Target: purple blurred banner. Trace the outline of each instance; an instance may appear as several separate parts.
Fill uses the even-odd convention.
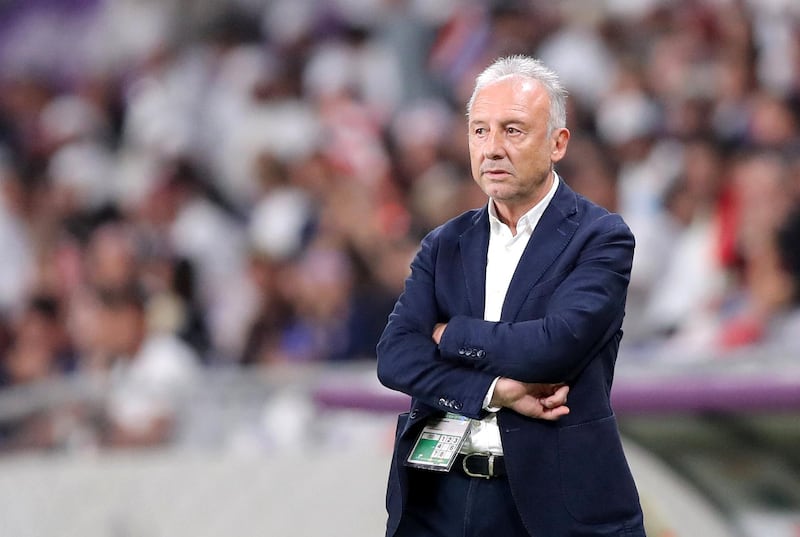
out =
[[[631,374],[618,376],[612,394],[612,401],[616,412],[621,415],[632,414],[698,413],[707,412],[743,413],[800,411],[800,371],[793,367],[784,371],[772,369],[767,373],[682,371],[678,373]],[[406,395],[370,385],[364,386],[353,383],[349,385],[321,385],[314,393],[314,400],[321,407],[327,409],[350,409],[374,412],[401,412],[408,409],[410,399]]]

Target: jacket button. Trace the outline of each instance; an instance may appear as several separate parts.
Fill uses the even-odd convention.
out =
[[[417,417],[418,413],[418,409],[414,409],[410,412],[409,417],[411,419],[413,419]]]
[[[463,356],[468,353],[467,352],[464,348],[460,348],[458,351],[458,354],[461,356]]]
[[[481,349],[482,350],[478,350],[476,354],[477,358],[481,359],[484,358],[486,353],[485,350]]]
[[[462,408],[462,404],[458,402],[453,402],[453,407],[455,410],[459,410]]]
[[[447,406],[448,401],[444,398],[440,398],[438,402],[439,404],[443,406]]]

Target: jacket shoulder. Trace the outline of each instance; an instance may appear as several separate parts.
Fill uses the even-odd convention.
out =
[[[611,211],[604,207],[599,205],[580,194],[573,191],[577,208],[576,217],[583,223],[602,230],[606,230],[618,227],[630,233],[630,229],[620,214]]]
[[[485,206],[484,207],[469,210],[459,215],[454,217],[435,228],[428,235],[429,238],[443,239],[456,239],[464,232],[477,224],[483,219],[487,217],[487,210]]]

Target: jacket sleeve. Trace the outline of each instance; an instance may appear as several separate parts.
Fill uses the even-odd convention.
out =
[[[458,315],[450,320],[439,345],[440,357],[457,363],[466,364],[493,375],[508,377],[525,382],[560,382],[572,380],[591,358],[596,348],[605,344],[621,328],[634,248],[634,237],[619,216],[609,215],[597,223],[614,222],[603,229],[599,224],[582,245],[573,269],[554,290],[551,296],[536,297],[547,302],[545,315],[540,318],[515,322],[493,322]]]
[[[431,339],[434,326],[440,319],[435,294],[434,267],[438,249],[439,229],[432,232],[422,241],[420,249],[411,265],[411,273],[406,281],[404,290],[397,302],[377,346],[377,371],[380,382],[391,389],[403,392],[432,407],[454,412],[473,418],[480,418],[486,413],[482,408],[483,400],[494,378],[492,374],[476,369],[473,365],[440,359],[438,345]]]

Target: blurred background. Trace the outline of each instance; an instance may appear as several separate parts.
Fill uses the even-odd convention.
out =
[[[500,54],[533,53],[558,72],[570,93],[568,123],[573,138],[558,171],[573,189],[626,218],[638,240],[614,399],[652,537],[797,537],[800,533],[800,4],[794,0],[578,0],[566,1],[370,0],[0,0],[0,526],[2,535],[108,537],[296,535],[382,536],[383,496],[396,415],[409,401],[377,385],[374,348],[422,236],[444,220],[486,202],[469,175],[464,108],[476,74]]]

